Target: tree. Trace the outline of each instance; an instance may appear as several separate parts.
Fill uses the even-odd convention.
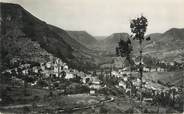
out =
[[[130,54],[133,49],[132,48],[130,38],[129,40],[129,37],[127,41],[121,39],[119,43],[118,44],[119,47],[116,47],[116,54],[117,56],[126,57],[129,61],[130,59]]]
[[[38,79],[37,85],[43,87],[49,86],[49,85],[46,80],[44,80],[40,79],[39,81]]]
[[[133,50],[130,39],[128,38],[127,40],[123,40],[121,39],[119,43],[117,44],[119,44],[117,48],[116,46],[116,55],[122,57],[126,57],[126,60],[128,60],[128,62],[130,69],[130,73],[132,70],[131,64],[133,64],[133,62],[131,60],[131,55],[130,57],[132,50],[133,52]],[[110,79],[112,80],[112,84],[115,85],[115,83],[118,83],[118,80],[114,79],[115,80]],[[130,103],[132,99],[132,96],[130,93]],[[132,108],[133,110],[133,107]]]
[[[141,96],[140,101],[141,99],[141,106],[142,104],[142,81],[143,71],[142,56],[142,41],[144,40],[144,36],[148,25],[148,20],[143,16],[139,17],[135,19],[132,19],[130,23],[131,32],[133,33],[133,39],[135,40],[139,40],[140,48],[139,53],[140,51],[140,58],[139,69],[141,84],[140,89],[141,87]],[[150,38],[148,38],[145,40],[150,40]]]

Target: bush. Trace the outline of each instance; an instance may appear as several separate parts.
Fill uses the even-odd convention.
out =
[[[26,113],[30,112],[31,111],[29,107],[25,106],[23,108],[23,112]]]
[[[40,80],[37,82],[38,86],[44,87],[48,86],[48,83],[44,80]]]
[[[14,100],[8,95],[6,90],[4,90],[4,92],[3,90],[1,94],[2,102],[1,103],[6,105],[10,104],[14,102]]]
[[[41,98],[40,97],[36,95],[36,96],[33,97],[33,101],[37,101],[38,102]]]
[[[129,109],[124,112],[126,113],[133,113],[133,109],[131,108],[129,108]]]
[[[66,88],[65,93],[68,94],[73,94],[84,93],[88,93],[90,89],[86,86],[84,86],[80,84],[76,83],[73,83],[71,84]]]
[[[101,107],[100,109],[100,113],[103,114],[107,113],[108,111],[105,107]]]

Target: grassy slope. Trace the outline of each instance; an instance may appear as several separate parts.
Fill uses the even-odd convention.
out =
[[[165,83],[169,82],[170,83],[176,85],[182,85],[184,84],[183,79],[184,81],[184,71],[177,71],[175,72],[158,72],[144,73],[145,80],[146,79],[147,79],[155,81],[159,80]]]
[[[81,44],[91,49],[93,46],[97,41],[94,37],[85,31],[67,31],[68,34],[74,39]]]
[[[6,58],[7,54],[12,53],[12,56],[16,56],[14,54],[18,53],[22,54],[24,52],[20,52],[22,48],[20,45],[20,42],[25,42],[30,40],[34,42],[39,44],[41,48],[52,54],[61,58],[72,57],[72,53],[71,55],[72,50],[70,46],[63,40],[63,38],[51,31],[45,22],[42,21],[32,15],[20,6],[16,4],[1,3],[1,15],[0,15],[2,20],[1,25],[2,23],[2,29],[1,34],[2,48],[1,52],[2,54],[3,52],[2,59]],[[10,45],[14,46],[14,50],[8,49]],[[34,47],[34,43],[28,47],[23,47],[26,48],[30,48]],[[29,51],[28,51],[24,53],[29,53]]]

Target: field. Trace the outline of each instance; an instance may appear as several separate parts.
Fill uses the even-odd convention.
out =
[[[4,94],[3,98],[4,97],[6,97],[6,102],[5,104],[1,103],[0,110],[0,112],[5,113],[26,113],[30,112],[45,113],[55,112],[59,110],[62,111],[70,111],[74,108],[79,108],[88,107],[96,104],[107,99],[105,96],[99,95],[95,96],[87,94],[81,94],[65,95],[59,94],[59,92],[55,90],[55,92],[53,89],[52,94],[51,94],[49,90],[36,88],[27,88],[27,95],[24,95],[24,88],[20,87],[11,87],[7,85],[1,85],[1,90],[0,92]]]
[[[177,86],[183,86],[184,84],[184,71],[177,71],[173,72],[152,72],[144,73],[144,78],[150,80],[157,82],[159,80],[165,84],[169,83],[169,84]]]
[[[143,72],[143,79],[155,82],[157,83],[159,81],[164,84],[169,84],[171,86],[179,86],[183,87],[184,83],[184,71],[174,71],[172,72]],[[132,72],[132,75],[135,77],[139,77],[139,73],[137,72]]]

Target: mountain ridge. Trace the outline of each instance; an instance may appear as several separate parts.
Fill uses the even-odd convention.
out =
[[[90,50],[78,43],[69,36],[67,32],[60,28],[52,26],[34,16],[19,5],[18,4],[0,3],[1,7],[1,12],[0,19],[2,28],[0,32],[1,32],[1,41],[3,45],[1,47],[2,60],[6,59],[10,60],[11,59],[15,56],[17,56],[21,57],[22,54],[26,54],[25,59],[27,59],[31,57],[32,50],[34,49],[34,44],[38,44],[39,45],[36,49],[39,53],[37,58],[41,58],[42,54],[45,53],[46,55],[50,55],[58,57],[67,62],[73,66],[80,65],[83,67],[87,67],[91,65],[86,66],[86,63],[91,64],[90,61],[92,54],[88,54],[88,50],[90,53]],[[26,41],[30,43],[30,47],[25,47],[19,44],[21,44]],[[28,51],[21,51],[25,49],[23,48],[30,48],[26,50]],[[82,57],[83,61],[80,61]],[[8,46],[11,45],[12,47]],[[30,57],[27,56],[29,55]]]
[[[85,46],[90,49],[92,49],[94,44],[98,41],[92,36],[92,35],[85,31],[67,31],[67,32],[70,36],[81,44]]]
[[[184,28],[171,28],[166,31],[162,33],[152,33],[145,36],[145,37],[149,37],[152,39],[149,41],[143,41],[143,53],[144,55],[148,54],[152,56],[160,59],[163,60],[165,59],[170,62],[171,61],[184,61],[184,52],[182,49],[184,49]],[[139,50],[139,43],[137,40],[133,40],[128,34],[129,33],[113,33],[105,39],[100,41],[99,45],[101,45],[97,48],[101,48],[103,50],[107,51],[108,53],[115,54],[115,49],[120,39],[126,40],[126,38],[129,38],[131,41],[133,48],[133,54],[136,56],[140,55],[139,54],[138,48]],[[120,35],[121,34],[123,35]],[[171,52],[173,53],[170,53]]]

